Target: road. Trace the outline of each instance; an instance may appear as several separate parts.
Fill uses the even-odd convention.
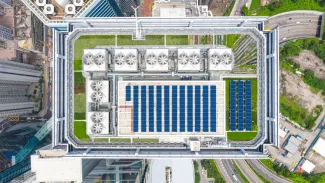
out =
[[[238,173],[235,169],[233,164],[231,160],[226,160],[222,159],[224,160],[216,160],[216,163],[220,172],[222,175],[225,181],[231,183],[244,183],[244,182]],[[220,162],[217,162],[218,161]]]
[[[239,160],[234,160],[240,170],[250,183],[263,183],[263,182],[252,170],[246,162],[246,161],[242,159],[237,159]]]
[[[300,11],[292,11],[276,15],[269,18],[265,23],[265,28],[269,28],[271,29],[275,28],[279,26],[280,37],[279,38],[280,43],[299,38],[314,37],[320,37],[322,21],[322,17],[323,13],[322,12],[312,11],[304,11],[298,10]]]
[[[230,16],[242,16],[242,9],[246,4],[248,1],[246,0],[234,0],[236,1],[232,10],[230,14]],[[237,15],[236,13],[237,11]]]
[[[272,182],[273,183],[292,183],[292,182],[284,178],[279,176],[274,172],[270,170],[266,167],[258,160],[249,159],[248,161],[247,159],[247,163],[251,165],[251,167],[255,169],[256,171],[257,172],[266,179]]]

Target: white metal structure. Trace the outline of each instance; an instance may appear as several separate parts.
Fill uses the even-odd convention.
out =
[[[65,13],[70,15],[74,15],[76,12],[76,8],[74,4],[69,4],[65,6]]]
[[[169,64],[168,49],[146,49],[146,56],[145,54],[146,62],[146,71],[154,71],[163,72],[167,72],[169,68]]]
[[[137,49],[115,49],[114,52],[115,52],[114,57],[114,70],[117,71],[130,71],[130,72],[139,70],[138,69],[138,53]]]
[[[319,154],[324,157],[325,157],[325,140],[321,138],[319,138],[315,144],[312,149]]]
[[[178,71],[198,71],[202,68],[201,67],[200,49],[190,48],[186,48],[182,49],[178,49],[178,68],[177,66]]]
[[[231,49],[229,48],[211,48],[213,49],[209,49],[208,54],[209,70],[213,71],[216,70],[232,70],[234,65],[234,57]]]
[[[83,69],[85,72],[102,71],[107,71],[108,69],[108,53],[106,49],[86,49],[84,50],[83,61]]]
[[[84,4],[84,0],[73,0],[73,4],[76,6],[83,6]]]
[[[46,0],[36,0],[35,2],[37,6],[45,6],[46,4]]]
[[[44,11],[43,9],[44,14],[48,15],[53,14],[55,13],[55,9],[53,5],[51,4],[46,4],[44,7]]]

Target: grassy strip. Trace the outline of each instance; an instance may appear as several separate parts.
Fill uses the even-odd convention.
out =
[[[216,166],[214,160],[212,159],[204,159],[206,160],[201,160],[201,163],[202,167],[206,169],[207,171],[207,177],[210,178],[214,178],[215,182],[218,183],[225,183],[225,182]]]
[[[195,175],[195,183],[200,183],[200,175],[198,163],[195,161],[193,161],[194,165]]]
[[[277,1],[268,5],[262,7],[256,11],[256,15],[261,16],[270,16],[285,12],[296,10],[310,10],[325,11],[325,7],[320,6],[315,0],[280,0],[282,1]]]
[[[110,138],[110,142],[112,143],[117,142],[125,142],[130,143],[131,141],[131,139],[129,138]]]
[[[81,93],[79,94],[75,94],[74,97],[74,119],[77,120],[85,120],[86,116],[85,117],[86,107],[86,97],[85,93]]]
[[[189,43],[189,36],[187,35],[167,35],[166,38],[166,45],[188,45]]]
[[[234,161],[233,159],[232,162],[236,171],[237,171],[239,175],[243,180],[245,183],[249,183],[249,182],[245,176],[241,171],[237,165]]]
[[[79,140],[84,141],[89,141],[91,140],[87,134],[86,133],[86,121],[74,121],[74,134]]]
[[[254,10],[260,7],[260,0],[252,0],[252,1],[251,5],[249,9],[252,10]]]
[[[84,83],[85,82],[85,78],[82,74],[82,72],[74,72],[74,83]]]
[[[134,138],[133,141],[135,143],[140,143],[144,142],[153,143],[158,143],[159,141],[159,139],[151,138]]]
[[[227,42],[226,46],[230,48],[234,45],[235,42],[239,39],[241,35],[237,34],[229,34],[225,36],[227,37]]]
[[[130,35],[118,35],[117,38],[117,44],[118,46],[127,45],[164,45],[164,36],[162,35],[147,35],[145,40],[132,40],[132,36]]]
[[[226,130],[229,130],[230,128],[230,114],[229,116],[230,110],[230,81],[233,80],[247,80],[251,81],[252,103],[252,131],[256,131],[258,130],[257,121],[257,109],[258,105],[257,101],[257,91],[258,93],[257,86],[257,79],[255,78],[226,78],[224,79],[226,86]]]
[[[237,141],[248,141],[253,140],[256,136],[258,132],[227,132],[227,138],[228,140]]]
[[[229,6],[225,12],[223,16],[230,16],[232,10],[236,1],[237,0],[232,0],[231,4]]]
[[[77,71],[82,70],[82,60],[74,60],[74,70]]]
[[[266,179],[261,175],[248,163],[247,162],[248,165],[255,174],[260,178],[262,182],[266,183],[270,183],[272,182]]]
[[[275,172],[274,167],[273,168],[274,163],[269,159],[260,159],[260,163],[261,161],[266,167]]]

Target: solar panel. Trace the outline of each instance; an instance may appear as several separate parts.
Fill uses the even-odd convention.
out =
[[[243,86],[244,82],[243,81],[239,81],[238,84],[238,129],[239,131],[243,131],[244,129],[244,90]]]
[[[200,108],[201,104],[201,90],[200,92],[201,87],[197,85],[195,87],[195,132],[200,132],[200,125],[201,106]]]
[[[172,132],[177,132],[177,108],[178,110],[177,101],[177,97],[178,89],[176,85],[173,85],[172,88]]]
[[[193,132],[193,86],[187,86],[187,131],[189,132]]]
[[[212,132],[216,132],[216,116],[217,118],[216,113],[216,86],[210,86],[210,131]]]
[[[162,88],[161,86],[157,86],[156,89],[156,128],[157,132],[161,132],[162,130]]]
[[[133,130],[134,132],[138,132],[138,118],[139,120],[138,111],[138,86],[133,86],[133,113],[134,111],[133,118]]]
[[[144,86],[141,86],[141,132],[146,132],[146,99],[147,95],[145,94],[147,94],[146,90],[146,86],[142,85]]]
[[[251,81],[246,81],[245,86],[245,98],[246,110],[245,114],[247,115],[245,117],[246,121],[246,130],[250,131],[252,128],[252,116],[251,95]]]
[[[231,80],[230,83],[230,129],[231,131],[235,131],[236,129],[236,81]]]
[[[154,86],[149,86],[149,132],[154,132]]]
[[[180,132],[185,132],[185,86],[180,86]]]
[[[126,86],[126,101],[131,101],[131,86]]]
[[[170,132],[170,111],[169,113],[170,105],[170,87],[168,86],[164,86],[164,131],[166,132]]]
[[[203,86],[203,132],[208,132],[209,130],[209,102],[208,104],[209,100],[209,86],[205,86],[207,85]]]

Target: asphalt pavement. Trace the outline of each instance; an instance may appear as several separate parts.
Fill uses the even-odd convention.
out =
[[[263,182],[252,170],[246,162],[246,161],[242,159],[237,159],[239,160],[234,160],[234,161],[243,174],[250,183],[263,183]]]
[[[220,173],[224,176],[225,176],[224,178],[226,182],[235,183],[244,183],[244,182],[236,170],[235,169],[232,160],[228,160],[229,159],[225,160],[220,160],[221,167],[219,169]]]
[[[274,172],[270,170],[262,164],[259,160],[254,159],[250,159],[246,161],[248,162],[247,163],[251,165],[251,167],[255,169],[257,173],[258,173],[266,179],[272,182],[273,183],[293,183],[289,180],[279,176]]]

